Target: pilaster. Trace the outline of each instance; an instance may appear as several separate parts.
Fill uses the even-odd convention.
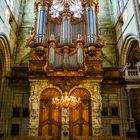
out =
[[[102,103],[102,99],[100,94],[100,90],[101,86],[100,88],[100,83],[96,83],[94,86],[93,90],[93,94],[91,94],[91,107],[92,123],[92,135],[95,136],[100,136],[101,134],[102,125],[101,122],[101,117]]]
[[[61,121],[62,119],[62,125],[61,136],[61,140],[69,140],[69,133],[70,135],[69,130],[69,108],[62,108],[62,116]]]

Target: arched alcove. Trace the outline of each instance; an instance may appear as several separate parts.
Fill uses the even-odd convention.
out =
[[[10,53],[10,49],[8,41],[6,36],[0,33],[0,102],[1,102],[0,106],[0,110],[1,110],[3,97],[5,93],[8,93],[5,91],[7,86],[8,86],[8,82],[6,78],[9,74],[10,68],[10,62],[11,58],[10,60],[11,56]]]
[[[72,139],[76,136],[91,136],[92,134],[91,117],[90,118],[91,114],[91,96],[89,91],[83,88],[77,88],[73,90],[72,90],[70,95],[73,96],[78,97],[76,98],[80,97],[81,99],[81,103],[77,106],[73,108],[70,109],[70,138]]]
[[[134,70],[135,70],[139,73],[138,67],[136,65],[139,61],[140,63],[140,51],[139,42],[135,36],[128,36],[125,41],[124,44],[123,49],[122,47],[121,62],[122,65],[125,69],[125,74],[128,70],[130,72]],[[131,114],[132,112],[132,118],[134,118],[135,122],[136,129],[140,136],[140,120],[139,122],[140,114],[139,109],[140,103],[139,101],[140,97],[140,93],[139,95],[140,90],[138,82],[139,82],[139,77],[138,75],[136,79],[132,76],[134,75],[129,75],[129,81],[126,77],[128,76],[127,74],[126,73],[125,77],[126,82],[125,83],[128,88],[130,87],[130,89],[128,99],[130,101],[130,105],[127,106],[131,108],[128,108],[128,109]],[[131,86],[132,84],[132,88]],[[130,127],[132,127],[131,125]]]
[[[0,114],[1,118],[3,118],[5,119],[0,121],[8,120],[2,125],[1,124],[0,132],[2,135],[6,135],[10,133],[9,130],[6,132],[6,128],[9,129],[7,126],[9,126],[9,120],[8,122],[10,116],[8,115],[11,108],[9,108],[10,104],[9,100],[8,100],[9,98],[8,93],[9,95],[9,90],[8,85],[9,87],[8,79],[7,77],[9,76],[10,68],[11,57],[10,48],[7,37],[4,34],[0,33]],[[8,101],[8,105],[7,103]]]
[[[61,127],[60,123],[61,119],[61,112],[60,108],[56,108],[56,107],[52,105],[52,98],[61,96],[61,94],[57,89],[53,88],[48,88],[46,89],[41,93],[40,98],[40,105],[39,122],[39,135],[44,136],[42,135],[53,136],[54,140],[56,140],[60,138],[61,137],[60,128],[61,130],[60,126]]]
[[[123,45],[121,52],[121,66],[124,67],[127,63],[131,63],[135,64],[136,62],[140,61],[140,55],[139,57],[140,53],[140,50],[139,43],[136,37],[131,35],[127,37],[126,38]]]

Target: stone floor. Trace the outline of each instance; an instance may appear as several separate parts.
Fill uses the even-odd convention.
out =
[[[138,138],[134,138],[122,137],[112,137],[114,136],[106,137],[92,137],[88,136],[90,137],[84,136],[77,136],[72,140],[140,140]],[[40,136],[34,137],[28,136],[25,136],[21,137],[0,137],[0,140],[54,140],[52,136]]]

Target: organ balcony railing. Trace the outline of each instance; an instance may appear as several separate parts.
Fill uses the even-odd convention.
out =
[[[129,66],[127,67],[124,72],[124,76],[125,80],[135,80],[133,81],[137,80],[140,81],[140,66],[138,65],[136,66],[131,67]]]

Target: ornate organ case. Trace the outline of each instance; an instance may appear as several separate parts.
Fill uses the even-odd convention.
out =
[[[49,106],[44,108],[50,110],[51,104],[50,99],[56,95],[50,89],[57,87],[63,92],[68,90],[69,94],[73,87],[80,85],[80,90],[81,91],[77,90],[76,96],[82,96],[87,92],[81,92],[86,90],[81,88],[85,87],[88,91],[88,86],[85,86],[85,83],[90,85],[91,91],[96,92],[99,97],[98,90],[92,90],[101,83],[103,74],[102,63],[102,48],[104,45],[104,41],[98,33],[98,0],[52,0],[35,0],[34,12],[35,10],[34,32],[32,37],[28,39],[26,46],[31,48],[30,55],[31,53],[31,58],[29,61],[29,78],[31,82],[31,87],[35,80],[40,81],[39,85],[47,85],[46,87],[50,84],[49,89],[51,94],[52,95],[47,94],[48,98],[44,97],[44,100],[41,93],[37,93],[41,90],[36,83],[31,89],[30,107],[34,101],[33,97],[37,96],[38,102],[36,106],[40,105],[40,109],[46,104]],[[68,121],[73,123],[66,131],[68,130],[68,135],[71,140],[76,133],[80,135],[95,135],[99,133],[99,126],[95,127],[92,123],[90,126],[90,122],[94,122],[91,116],[91,111],[94,106],[90,98],[93,96],[91,92],[89,92],[90,96],[85,102],[83,97],[83,105],[80,105],[80,107],[74,110],[70,110],[71,114]],[[39,110],[40,114],[35,115],[34,120],[32,119],[34,114],[31,113],[30,118],[30,135],[38,135],[38,131],[42,136],[42,133],[46,131],[43,121],[51,125],[51,118],[42,114],[43,110]],[[63,122],[61,122],[61,116],[63,116],[60,110],[53,108],[54,112],[57,112],[57,117],[52,116],[53,121],[55,126],[57,130],[63,128]],[[75,119],[74,111],[82,112],[82,108],[85,109],[85,114],[84,116],[79,112],[81,125],[78,125],[79,121]],[[56,139],[61,135],[62,140],[64,133],[56,135]],[[94,126],[94,132],[89,128]],[[97,115],[100,116],[100,108],[99,111]],[[82,119],[86,116],[85,121]],[[37,87],[38,90],[33,91]],[[85,127],[80,127],[85,124]],[[80,128],[79,131],[75,129]],[[54,113],[50,111],[52,115]],[[46,128],[50,128],[47,125]],[[51,131],[50,134],[54,134]],[[69,136],[71,133],[73,136]],[[42,93],[44,94],[45,89]],[[46,83],[43,81],[46,80]],[[46,93],[48,92],[47,88]],[[52,126],[51,129],[53,131]]]

